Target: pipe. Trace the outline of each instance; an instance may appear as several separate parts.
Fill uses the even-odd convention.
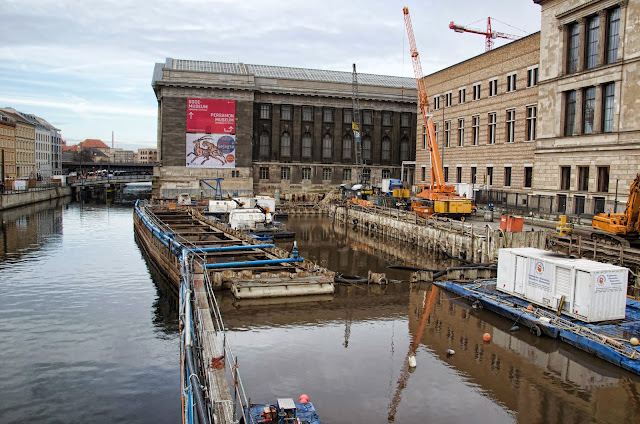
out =
[[[259,265],[264,265],[286,263],[299,262],[303,262],[303,258],[298,256],[298,257],[279,259],[259,260],[253,261],[231,262],[206,264],[205,267],[207,269],[215,269],[237,267],[241,267]]]
[[[189,380],[193,391],[199,422],[205,424],[210,422],[206,408],[201,386],[198,380],[197,371],[194,363],[193,356],[192,347],[186,347],[185,352],[186,354],[187,370],[189,376]]]
[[[211,247],[190,249],[190,251],[194,253],[215,252],[233,251],[246,250],[260,248],[270,248],[275,247],[275,244],[260,244],[258,245],[251,245],[233,246],[229,246]]]

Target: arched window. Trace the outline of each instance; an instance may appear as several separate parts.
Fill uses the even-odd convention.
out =
[[[382,138],[382,142],[381,149],[382,147],[381,156],[381,160],[385,161],[389,161],[391,158],[391,141],[389,137],[386,136]]]
[[[330,134],[325,134],[323,138],[322,149],[322,157],[326,159],[327,158],[331,158],[332,156],[332,138]]]
[[[281,137],[280,144],[280,152],[281,156],[286,157],[290,157],[291,155],[291,138],[289,133],[288,132],[284,132]]]
[[[343,138],[342,147],[342,158],[345,159],[350,159],[352,156],[352,143],[353,139],[351,135],[350,134],[346,134]]]
[[[371,139],[369,136],[365,136],[362,140],[362,154],[363,160],[367,161],[371,161],[371,157],[372,143]]]
[[[409,159],[409,142],[407,138],[402,138],[400,144],[400,160],[403,161],[408,161]]]
[[[310,134],[308,133],[304,133],[302,137],[302,157],[305,158],[311,158],[312,154],[312,139]]]
[[[270,144],[269,135],[267,131],[263,131],[260,136],[259,148],[259,152],[261,157],[269,157],[270,151]]]

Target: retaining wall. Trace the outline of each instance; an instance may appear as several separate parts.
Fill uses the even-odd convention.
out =
[[[444,250],[454,257],[459,257],[477,263],[497,262],[498,249],[508,247],[531,247],[543,249],[546,247],[546,231],[518,232],[503,232],[499,230],[492,230],[486,225],[466,223],[458,221],[443,222],[432,220],[412,220],[399,212],[395,217],[380,215],[361,210],[340,206],[331,205],[328,212],[335,220],[379,233],[385,236],[405,242],[411,243],[439,254]]]
[[[26,205],[54,199],[71,195],[71,187],[65,186],[67,187],[58,187],[35,191],[27,191],[19,193],[6,194],[0,195],[0,210],[4,210]]]

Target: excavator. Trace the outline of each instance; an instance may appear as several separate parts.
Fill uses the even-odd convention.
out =
[[[418,185],[417,197],[422,200],[412,203],[412,209],[420,216],[424,217],[434,214],[444,215],[452,217],[464,217],[472,214],[473,209],[471,199],[460,196],[456,191],[454,186],[446,184],[435,132],[435,128],[430,111],[428,95],[423,78],[423,74],[414,36],[408,8],[403,8],[406,28],[410,44],[411,54],[418,91],[419,106],[423,116],[431,162],[431,184]]]
[[[637,174],[633,182],[630,187],[630,192],[625,211],[624,213],[602,213],[593,217],[591,238],[616,242],[628,247],[632,244],[640,244],[640,174]]]

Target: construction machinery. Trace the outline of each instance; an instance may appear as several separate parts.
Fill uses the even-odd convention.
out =
[[[487,17],[487,28],[485,32],[479,29],[469,28],[465,26],[456,25],[452,20],[449,25],[449,28],[459,33],[465,32],[483,35],[486,37],[485,46],[485,51],[489,51],[493,49],[494,43],[494,38],[501,38],[511,40],[517,40],[523,37],[515,35],[509,34],[496,31],[492,31],[491,24],[491,17]]]
[[[444,173],[438,148],[434,125],[430,111],[428,95],[423,78],[423,74],[415,40],[408,8],[403,9],[406,28],[409,40],[412,59],[418,91],[418,103],[423,117],[427,143],[430,152],[431,168],[431,185],[417,185],[417,197],[421,199],[421,203],[414,202],[413,210],[418,214],[424,216],[433,214],[433,213],[456,217],[466,216],[472,214],[472,201],[457,194],[454,186],[445,184]]]
[[[567,222],[567,216],[565,215],[561,215],[560,214],[558,223],[556,227],[556,233],[560,236],[564,237],[569,236],[572,234],[574,226],[573,223],[571,223]]]
[[[591,238],[596,239],[614,242],[627,246],[640,243],[640,174],[637,174],[630,187],[629,197],[627,201],[626,208],[624,213],[602,213],[593,217]]]

